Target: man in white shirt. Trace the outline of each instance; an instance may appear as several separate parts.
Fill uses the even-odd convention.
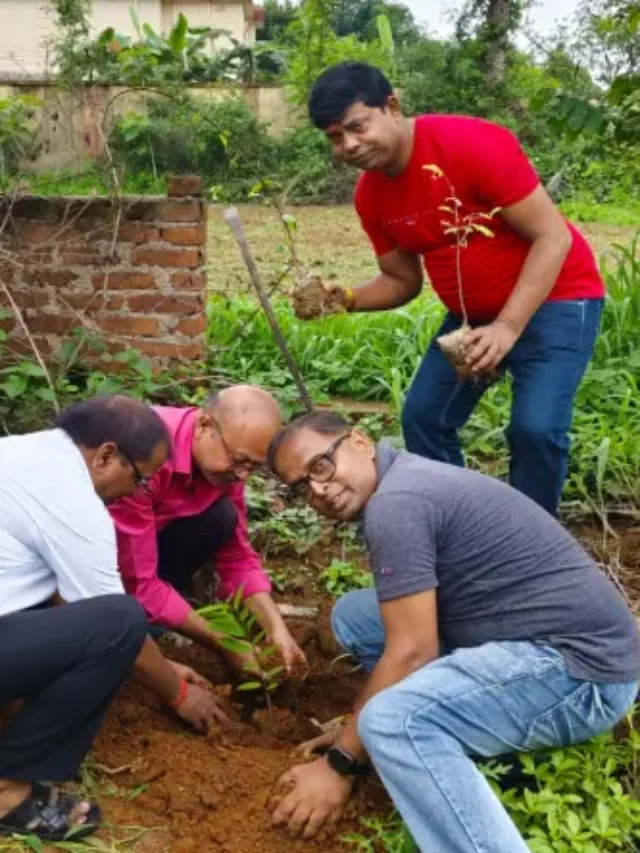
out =
[[[133,675],[197,729],[204,730],[211,721],[225,719],[204,682],[190,669],[167,661],[147,633],[147,619],[134,598],[125,595],[118,570],[114,527],[104,504],[140,489],[168,457],[169,443],[165,427],[150,407],[129,397],[99,397],[72,406],[60,415],[53,430],[0,439],[0,708],[21,699],[19,710],[0,732],[0,835],[24,833],[49,841],[61,840],[71,829],[85,835],[97,829],[99,810],[40,782],[73,780],[114,694],[133,667]]]

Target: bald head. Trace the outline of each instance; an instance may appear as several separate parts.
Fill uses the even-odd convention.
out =
[[[282,421],[279,405],[272,395],[258,387],[250,385],[235,385],[223,390],[209,399],[199,414],[194,438],[193,455],[197,465],[206,478],[213,482],[227,481],[233,479],[246,478],[252,469],[265,463],[270,442],[281,427]]]
[[[278,403],[272,395],[260,387],[247,384],[239,384],[224,389],[212,397],[205,403],[204,410],[213,412],[220,421],[233,428],[239,428],[255,422],[262,422],[265,426],[272,427],[277,431],[281,425],[281,413]]]

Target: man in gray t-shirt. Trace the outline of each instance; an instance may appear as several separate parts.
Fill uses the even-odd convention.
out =
[[[292,788],[279,803],[273,819],[309,836],[341,813],[357,775],[365,772],[371,759],[421,851],[435,853],[528,853],[527,845],[471,759],[580,742],[612,727],[633,705],[640,677],[640,637],[636,622],[619,592],[562,526],[529,498],[493,478],[377,445],[332,413],[316,413],[297,419],[275,437],[270,450],[270,465],[279,477],[321,514],[334,519],[362,521],[376,588],[349,593],[336,603],[332,622],[338,640],[370,674],[353,715],[340,731],[311,744],[328,748],[325,757],[292,770],[280,780]]]

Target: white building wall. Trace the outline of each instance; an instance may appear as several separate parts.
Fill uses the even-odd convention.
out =
[[[250,44],[255,41],[255,26],[251,19],[251,4],[249,0],[238,0],[222,3],[205,0],[95,0],[92,18],[92,28],[97,34],[110,26],[124,35],[134,36],[135,32],[130,14],[130,7],[135,6],[141,23],[149,23],[156,32],[167,32],[182,11],[193,26],[201,25],[229,30],[238,42]],[[40,77],[50,72],[53,60],[50,43],[54,35],[51,10],[48,0],[0,0],[0,75]]]

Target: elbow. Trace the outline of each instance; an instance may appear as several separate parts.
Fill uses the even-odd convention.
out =
[[[438,658],[438,650],[412,645],[406,647],[384,651],[393,659],[395,666],[406,674],[412,673]]]
[[[557,228],[545,235],[543,239],[547,249],[547,251],[551,248],[554,254],[558,257],[564,260],[569,253],[573,243],[573,236],[566,221],[562,220]]]

